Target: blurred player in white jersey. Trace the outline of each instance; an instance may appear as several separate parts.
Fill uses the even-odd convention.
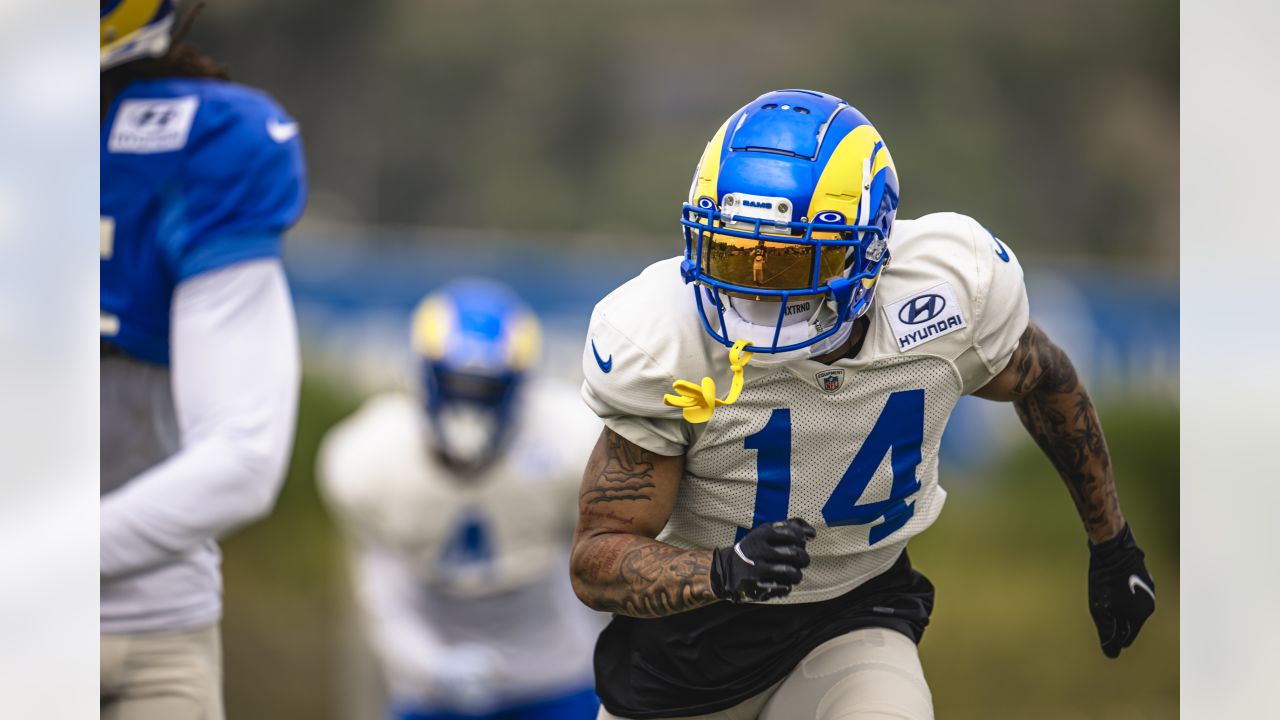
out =
[[[299,381],[299,364],[293,308],[280,259],[282,233],[298,219],[305,201],[305,174],[297,124],[265,93],[231,82],[217,65],[174,37],[175,11],[170,0],[103,0],[101,7],[101,514],[101,712],[103,718],[172,720],[221,718],[221,581],[217,538],[269,512],[276,498],[291,449]]]
[[[939,443],[951,410],[964,393],[1014,403],[1023,423],[1065,480],[1089,537],[1088,603],[1105,654],[1112,658],[1132,642],[1154,607],[1154,584],[1120,510],[1105,441],[1091,401],[1065,354],[1030,321],[1022,270],[1011,250],[973,219],[949,212],[895,222],[899,179],[882,137],[862,114],[837,97],[794,89],[765,94],[729,117],[705,149],[681,214],[686,254],[651,266],[596,305],[585,351],[583,397],[606,424],[584,475],[571,569],[576,592],[588,606],[616,614],[597,644],[595,667],[603,718],[692,717],[779,720],[933,717],[932,700],[915,649],[933,608],[933,586],[907,560],[906,542],[934,522],[946,498],[937,481]]]
[[[458,280],[424,299],[414,314],[412,337],[421,372],[421,394],[394,392],[374,397],[329,433],[321,447],[319,467],[322,492],[350,539],[353,581],[369,640],[387,680],[392,716],[400,720],[445,720],[449,719],[534,720],[593,718],[599,703],[592,689],[591,652],[602,620],[575,600],[566,571],[568,546],[576,516],[576,485],[601,423],[584,409],[573,386],[528,377],[539,350],[540,327],[532,311],[506,287],[488,280]]]

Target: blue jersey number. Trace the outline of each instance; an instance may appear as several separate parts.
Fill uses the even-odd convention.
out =
[[[883,522],[870,529],[869,544],[875,544],[903,526],[914,514],[914,501],[907,503],[906,498],[922,488],[915,471],[922,459],[924,415],[924,390],[898,391],[890,395],[882,412],[851,463],[822,509],[827,526],[867,525],[883,517]],[[774,409],[763,429],[744,439],[744,448],[757,451],[757,482],[752,527],[787,518],[791,479],[791,416],[789,408]],[[891,453],[893,480],[889,497],[881,501],[858,504],[886,453]],[[748,530],[740,527],[735,540],[740,540]]]
[[[478,512],[472,511],[462,516],[455,526],[451,537],[442,554],[441,563],[455,568],[486,565],[492,561],[494,553],[488,525]]]

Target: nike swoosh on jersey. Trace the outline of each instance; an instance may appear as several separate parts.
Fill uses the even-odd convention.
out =
[[[1010,261],[1010,256],[1006,247],[996,238],[992,236],[996,246],[996,254],[1002,261],[1006,263]]]
[[[1128,582],[1131,593],[1136,595],[1136,588],[1140,587],[1150,596],[1153,601],[1155,600],[1155,593],[1140,577],[1135,574],[1131,574],[1129,577]]]
[[[988,229],[984,225],[983,229],[987,231],[994,243],[996,255],[1004,262],[1010,262],[1010,256],[1007,249],[1001,241]]]
[[[299,126],[297,122],[281,122],[273,118],[267,120],[266,127],[269,136],[277,143],[285,143],[299,134]]]
[[[591,345],[594,357],[598,365],[602,371],[607,374],[611,371],[613,363],[611,353],[608,359],[602,359],[598,352],[594,343],[594,339],[591,340]]]

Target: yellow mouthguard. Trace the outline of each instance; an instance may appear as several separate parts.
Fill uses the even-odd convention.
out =
[[[743,368],[749,361],[753,354],[742,349],[749,343],[745,340],[737,340],[729,351],[730,364],[733,374],[730,391],[724,399],[715,398],[715,381],[709,377],[704,377],[700,384],[678,379],[672,385],[677,394],[664,394],[664,403],[669,406],[682,408],[685,421],[694,424],[704,423],[710,420],[716,407],[735,403],[740,395],[743,383]]]

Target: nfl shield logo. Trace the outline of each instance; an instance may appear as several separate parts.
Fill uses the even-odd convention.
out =
[[[816,377],[822,389],[828,393],[833,393],[839,390],[842,385],[845,372],[843,369],[833,369],[816,373]]]

